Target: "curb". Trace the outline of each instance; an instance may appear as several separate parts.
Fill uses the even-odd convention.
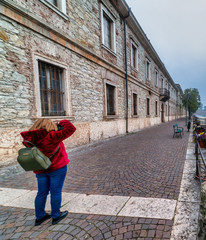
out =
[[[197,240],[198,230],[199,209],[200,199],[200,186],[199,181],[195,179],[196,165],[196,158],[194,154],[195,149],[195,145],[193,142],[193,134],[191,130],[190,133],[186,155],[182,178],[178,200],[177,202],[173,226],[170,240],[178,240],[182,239],[189,240]]]

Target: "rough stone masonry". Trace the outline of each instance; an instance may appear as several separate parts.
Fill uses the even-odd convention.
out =
[[[106,0],[99,1],[95,0],[81,1],[70,0],[65,1],[61,0],[61,4],[65,4],[65,13],[60,6],[54,6],[45,0],[36,1],[16,0],[2,0],[0,11],[0,101],[0,161],[8,161],[15,158],[17,151],[21,146],[20,132],[28,129],[35,119],[42,117],[38,62],[40,61],[63,69],[63,83],[65,116],[49,116],[57,122],[62,118],[66,118],[72,121],[77,128],[75,134],[64,143],[70,148],[107,138],[125,134],[126,130],[126,96],[125,73],[124,38],[123,10],[115,2]],[[178,107],[178,89],[146,37],[132,18],[127,20],[127,33],[126,41],[128,60],[128,131],[132,132],[170,120],[180,117]],[[110,49],[103,44],[102,22],[104,13],[112,18],[115,38],[115,49]],[[109,116],[107,112],[107,85],[113,86],[115,90],[113,99],[115,111],[114,116]],[[161,84],[171,88],[171,97],[169,102],[161,102],[159,91]],[[134,70],[131,64],[131,43],[135,43],[138,51],[137,58],[138,68]],[[151,79],[146,79],[146,58],[150,61],[149,75]],[[137,94],[136,106],[138,114],[133,115],[134,103],[133,94]],[[158,84],[155,79],[155,71],[158,71]],[[121,5],[123,9],[126,5]]]

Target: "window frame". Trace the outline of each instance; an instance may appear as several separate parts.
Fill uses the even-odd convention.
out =
[[[165,77],[161,76],[161,87],[163,90],[165,83],[164,78]]]
[[[107,49],[115,53],[116,53],[116,28],[115,19],[116,19],[114,15],[102,4],[101,5],[101,28],[102,42],[102,46],[103,46]],[[111,37],[111,48],[107,46],[106,46],[105,42],[105,38],[104,23],[104,16],[105,14],[110,21],[111,27],[110,31]]]
[[[146,102],[146,116],[149,117],[150,117],[150,99],[151,98],[147,97]]]
[[[118,92],[117,85],[114,83],[106,79],[105,81],[104,79],[104,118],[109,119],[113,118],[117,118],[118,116]],[[110,86],[114,87],[114,113],[116,114],[112,115],[108,115],[107,97],[107,96],[107,85],[111,85]]]
[[[137,72],[138,70],[138,63],[139,65],[138,60],[138,45],[133,42],[135,41],[131,40],[131,65],[132,69],[136,70]],[[135,53],[133,56],[133,49],[135,49]],[[135,65],[134,62],[134,57],[135,59]]]
[[[69,18],[67,14],[66,4],[66,0],[57,0],[57,4],[58,2],[57,6],[53,4],[48,0],[40,0],[40,2],[41,2],[45,5],[50,8],[59,15],[66,20],[69,20]]]
[[[32,57],[33,59],[33,68],[34,84],[35,104],[35,110],[34,117],[39,118],[46,118],[46,117],[55,119],[66,118],[72,118],[72,111],[71,92],[70,81],[69,74],[69,70],[68,66],[49,58],[35,53]],[[63,103],[65,114],[64,116],[44,116],[42,115],[41,102],[40,90],[39,73],[39,67],[38,65],[39,61],[45,62],[45,63],[53,65],[62,69],[63,69],[62,76],[62,91],[64,91]]]
[[[157,118],[158,114],[158,101],[156,99],[155,104],[155,115]]]
[[[38,61],[39,79],[40,85],[41,107],[42,112],[42,116],[48,116],[46,117],[56,116],[65,116],[66,114],[65,110],[64,97],[64,91],[62,86],[63,80],[63,72],[64,70],[58,66],[39,60]],[[56,113],[61,112],[61,114],[59,115]],[[45,108],[47,105],[47,111]]]
[[[158,87],[159,83],[159,73],[158,69],[155,68],[155,86]]]
[[[151,68],[151,62],[146,56],[146,61],[145,59],[146,64],[145,68],[146,76],[146,80],[149,81],[151,80],[151,72],[150,74]]]
[[[138,94],[136,92],[132,92],[132,117],[138,117]],[[135,104],[134,100],[134,96],[136,96],[136,104]],[[136,110],[136,114],[135,115],[135,110]],[[136,105],[136,109],[135,108]]]
[[[53,2],[52,4],[56,6],[57,7],[58,7],[58,3],[57,0],[52,0],[56,3],[54,4]],[[50,2],[51,4],[51,2],[52,1],[48,0]]]
[[[116,114],[116,110],[115,112],[116,107],[115,100],[115,86],[114,86],[110,84],[106,83],[106,96],[107,102],[106,100],[107,112],[107,116],[115,116]],[[109,98],[108,100],[108,95],[110,95],[108,91],[112,91],[110,90],[114,91],[112,92],[112,96],[110,96],[114,99],[112,99],[112,103],[113,107],[112,105],[113,112],[110,112],[110,110],[108,108],[110,104],[109,105],[109,100],[111,101]]]
[[[168,82],[166,79],[165,83],[165,87],[168,91],[169,87]]]

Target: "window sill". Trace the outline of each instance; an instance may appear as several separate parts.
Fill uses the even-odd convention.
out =
[[[139,115],[132,115],[132,118],[139,118]]]
[[[138,69],[132,66],[131,65],[131,69],[136,72],[138,73]]]
[[[65,120],[63,119],[72,120],[70,121],[74,120],[74,116],[42,116],[38,117],[34,117],[31,119],[35,120],[43,118],[48,119],[55,120],[56,121]]]
[[[105,120],[113,120],[119,117],[116,115],[108,115],[103,117]]]
[[[103,44],[101,44],[101,48],[102,48],[106,50],[114,56],[117,57],[117,54],[111,49],[107,47]]]
[[[151,118],[151,115],[146,115],[146,118]]]
[[[59,15],[63,18],[68,21],[69,19],[69,17],[57,7],[55,6],[51,3],[46,0],[39,0],[48,7],[50,8]]]

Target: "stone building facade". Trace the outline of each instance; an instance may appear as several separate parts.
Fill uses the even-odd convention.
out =
[[[124,0],[1,0],[0,7],[0,123],[0,151],[1,161],[13,158],[21,146],[20,132],[27,129],[37,118],[46,117],[59,121],[61,119],[70,119],[77,128],[75,134],[65,142],[66,146],[71,148],[88,143],[138,130],[181,117],[183,113],[181,98],[182,91],[180,85],[175,84],[164,65],[160,59]]]

